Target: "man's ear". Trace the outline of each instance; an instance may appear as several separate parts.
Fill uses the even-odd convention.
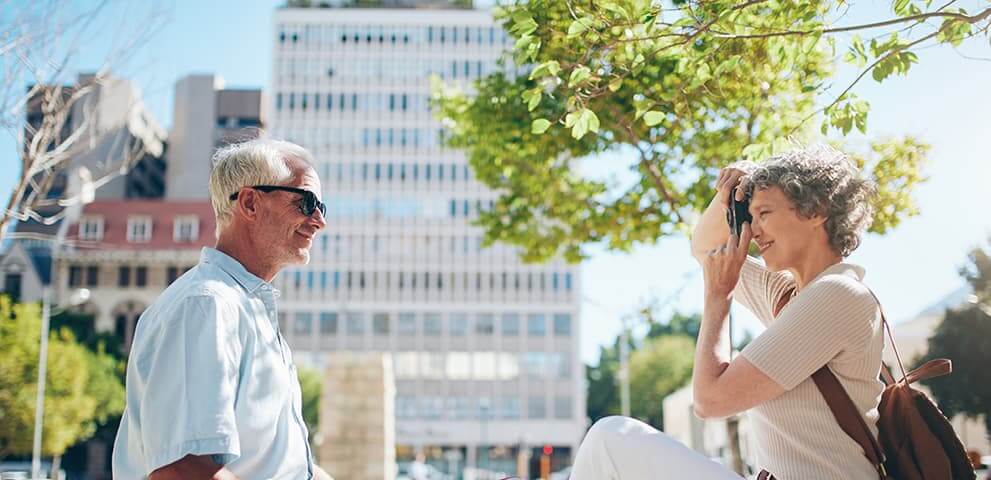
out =
[[[261,198],[258,191],[250,188],[244,188],[239,193],[234,206],[234,216],[240,217],[248,222],[252,222],[256,221],[258,217]]]

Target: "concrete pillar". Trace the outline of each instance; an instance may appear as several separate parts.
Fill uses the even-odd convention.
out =
[[[335,352],[327,355],[322,397],[320,408],[320,426],[321,442],[319,448],[319,464],[336,479],[372,480],[393,480],[395,476],[395,422],[394,409],[395,385],[390,355],[379,353]]]

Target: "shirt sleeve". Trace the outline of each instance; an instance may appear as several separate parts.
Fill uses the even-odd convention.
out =
[[[741,270],[740,278],[734,292],[734,299],[743,305],[749,310],[766,326],[770,325],[774,317],[774,309],[780,298],[796,285],[790,273],[784,272],[771,272],[763,264],[748,255]]]
[[[163,319],[156,341],[149,343],[146,351],[141,353],[138,366],[144,386],[140,400],[141,439],[144,452],[146,475],[157,469],[175,462],[188,455],[212,455],[215,462],[224,466],[239,457],[240,451],[234,410],[241,350],[237,329],[237,311],[222,304],[212,296],[193,296],[182,300],[169,311],[170,318]]]
[[[854,279],[841,275],[829,275],[813,283],[797,296],[770,326],[743,350],[742,356],[786,390],[791,390],[843,351],[866,348],[878,318],[878,306],[868,289]]]

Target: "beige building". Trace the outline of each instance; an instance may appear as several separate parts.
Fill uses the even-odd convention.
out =
[[[173,281],[198,262],[201,248],[213,245],[215,223],[212,208],[208,201],[114,200],[100,200],[85,206],[78,221],[69,227],[65,248],[57,252],[55,260],[55,287],[58,298],[64,298],[71,289],[84,288],[91,290],[90,301],[78,309],[95,315],[96,330],[116,332],[129,347],[138,317]]]
[[[212,74],[193,74],[181,78],[176,82],[173,113],[173,125],[169,137],[168,164],[165,197],[170,200],[204,200],[208,198],[207,183],[211,170],[211,159],[217,147],[256,137],[260,128],[264,127],[266,101],[261,89],[244,89],[226,88],[223,78]]]

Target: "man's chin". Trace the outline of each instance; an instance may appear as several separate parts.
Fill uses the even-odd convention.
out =
[[[310,253],[308,248],[302,248],[297,250],[296,250],[292,256],[292,261],[289,263],[296,265],[305,265],[309,263],[310,257]]]

